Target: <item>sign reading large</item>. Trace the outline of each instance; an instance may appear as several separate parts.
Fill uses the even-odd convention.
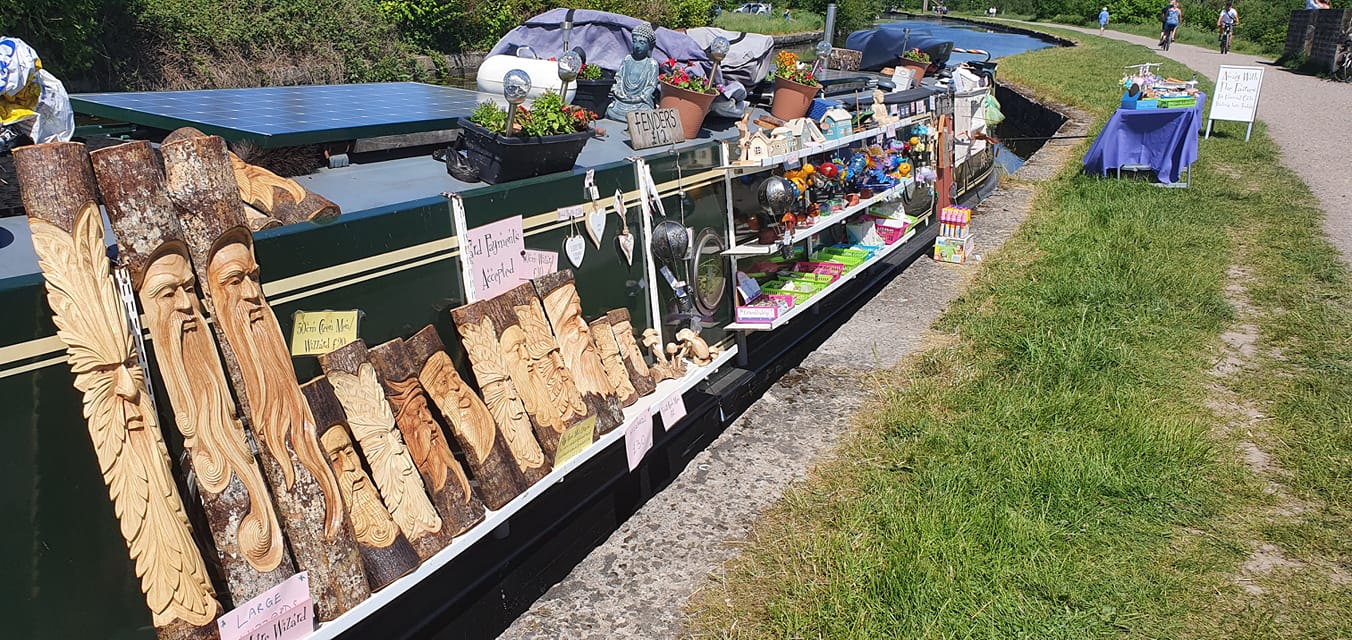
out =
[[[678,112],[674,109],[654,109],[629,112],[626,116],[632,147],[636,150],[665,145],[671,145],[685,140]]]
[[[1207,134],[1208,139],[1211,130],[1212,122],[1218,120],[1244,122],[1249,124],[1245,139],[1248,140],[1252,130],[1252,124],[1256,116],[1264,70],[1260,67],[1246,67],[1221,65],[1219,68],[1211,110],[1208,117]]]

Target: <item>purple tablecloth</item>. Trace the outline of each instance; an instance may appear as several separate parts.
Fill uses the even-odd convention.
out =
[[[1199,92],[1197,106],[1190,108],[1168,108],[1137,110],[1118,109],[1106,124],[1083,159],[1084,168],[1087,173],[1106,175],[1111,171],[1128,164],[1149,165],[1162,183],[1173,183],[1179,181],[1182,170],[1191,165],[1198,157],[1198,135],[1203,123],[1203,111],[1206,95]]]

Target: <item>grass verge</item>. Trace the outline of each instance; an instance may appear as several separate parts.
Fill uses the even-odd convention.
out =
[[[731,31],[768,34],[781,34],[814,31],[821,31],[824,27],[824,20],[821,15],[806,11],[794,10],[791,13],[792,20],[784,20],[781,10],[773,15],[763,15],[743,14],[726,11],[713,21],[715,26]]]
[[[1041,186],[1032,214],[1018,234],[985,262],[969,290],[947,311],[937,328],[955,338],[886,376],[884,395],[838,452],[755,526],[742,555],[692,601],[688,629],[699,637],[855,638],[1346,637],[1352,634],[1351,546],[1346,535],[1352,491],[1352,396],[1352,290],[1332,248],[1321,238],[1320,211],[1299,178],[1279,166],[1276,147],[1259,125],[1252,143],[1226,128],[1204,143],[1191,190],[1174,190],[1082,176],[1075,166]],[[1164,75],[1191,73],[1138,46],[1065,33],[1083,46],[1026,53],[1002,62],[1002,77],[1104,118],[1116,104],[1122,61],[1165,61]],[[1222,332],[1239,322],[1257,326],[1257,348],[1238,373],[1219,379],[1212,374]],[[1264,468],[1247,465],[1235,449],[1247,443],[1270,457]],[[1251,299],[1252,309],[1231,304],[1226,289],[1237,287]]]

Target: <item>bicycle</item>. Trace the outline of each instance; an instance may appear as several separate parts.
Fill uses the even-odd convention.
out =
[[[1233,25],[1222,25],[1221,28],[1219,37],[1220,41],[1220,51],[1222,55],[1226,54],[1230,51],[1232,35],[1233,35]]]
[[[1345,34],[1337,49],[1331,74],[1332,78],[1341,82],[1347,82],[1352,81],[1352,34]]]
[[[1175,29],[1168,29],[1165,31],[1164,38],[1162,42],[1161,47],[1163,51],[1168,51],[1171,43],[1174,37]]]

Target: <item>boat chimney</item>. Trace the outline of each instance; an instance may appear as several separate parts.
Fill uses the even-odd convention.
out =
[[[833,2],[827,4],[824,27],[824,41],[828,43],[833,43],[833,33],[835,25],[836,11],[836,4]]]

